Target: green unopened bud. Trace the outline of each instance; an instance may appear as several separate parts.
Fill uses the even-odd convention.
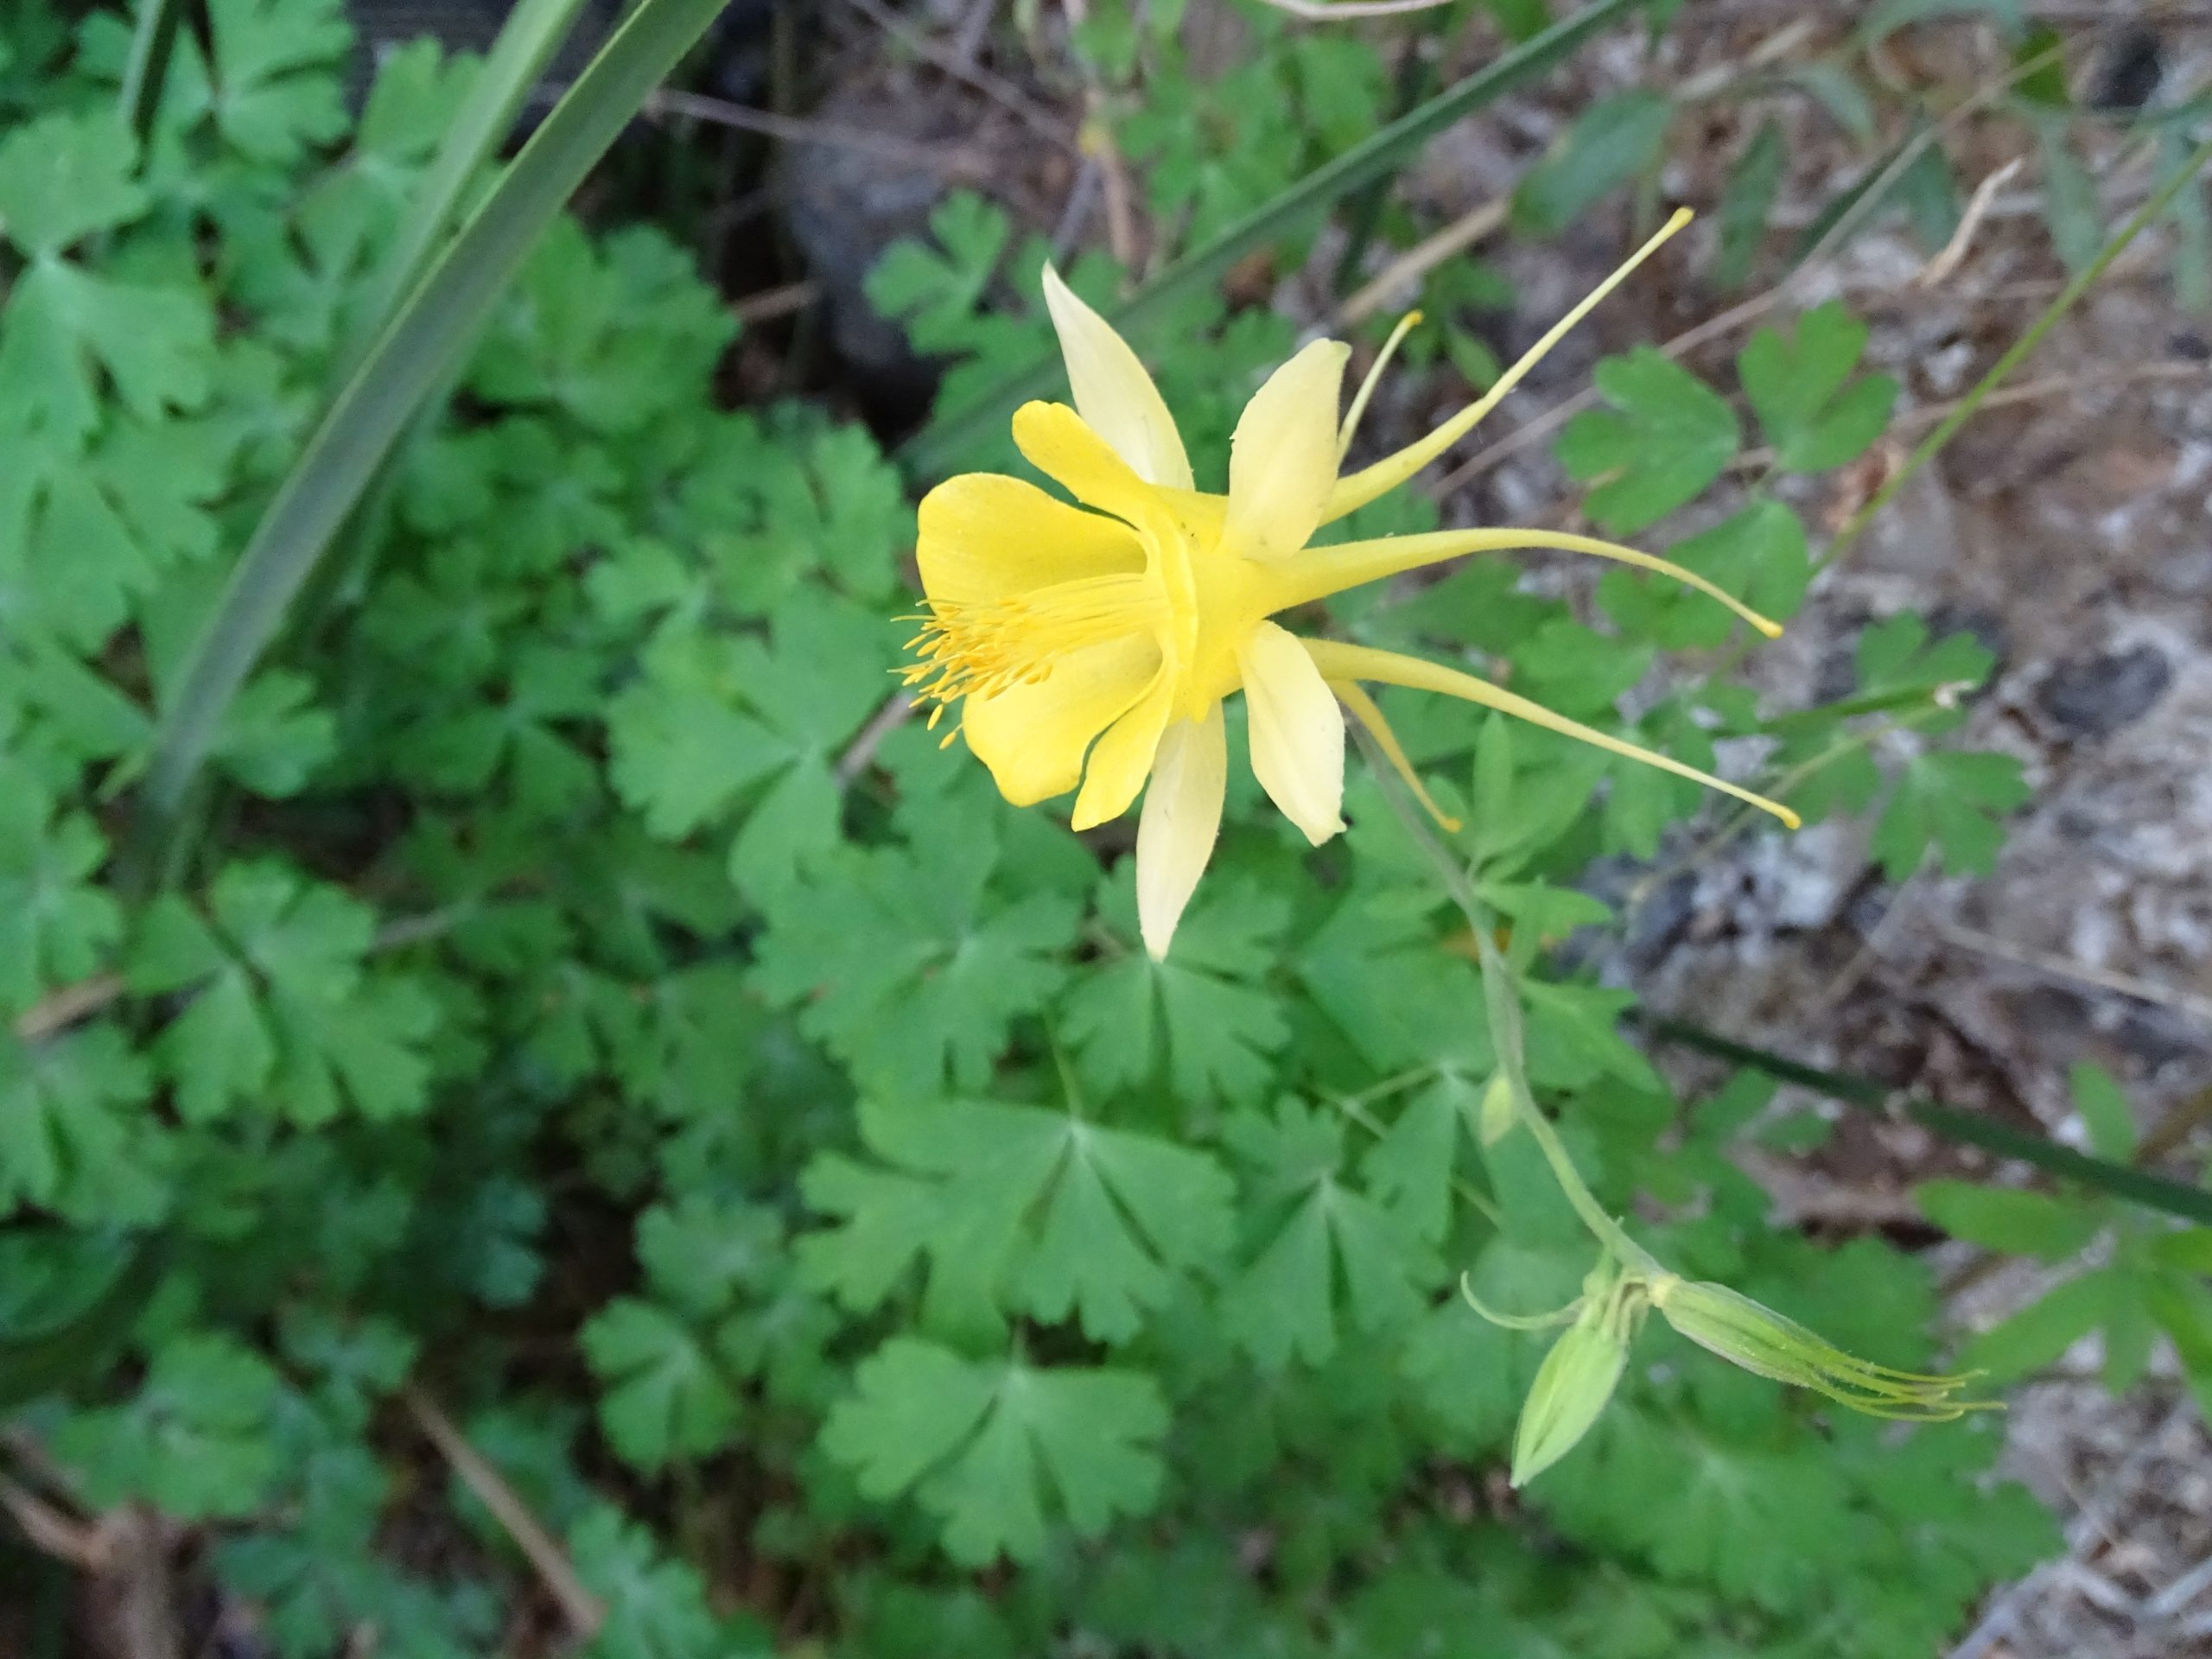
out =
[[[1684,1337],[1743,1369],[1820,1395],[1872,1416],[1917,1421],[1948,1421],[1972,1410],[1997,1408],[1995,1402],[1964,1401],[1957,1397],[1974,1375],[1932,1376],[1897,1370],[1853,1357],[1802,1325],[1723,1286],[1664,1274],[1651,1279],[1646,1289],[1650,1304]]]
[[[1502,1067],[1490,1080],[1480,1100],[1478,1116],[1478,1135],[1484,1147],[1494,1147],[1514,1127],[1515,1104],[1510,1082]]]
[[[1513,1447],[1510,1483],[1520,1488],[1569,1452],[1593,1425],[1612,1394],[1624,1370],[1628,1344],[1604,1305],[1588,1304],[1578,1321],[1558,1338],[1541,1364],[1519,1418]]]

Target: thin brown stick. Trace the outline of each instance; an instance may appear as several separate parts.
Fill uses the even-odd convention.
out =
[[[2212,377],[2212,363],[2178,359],[2138,365],[2102,373],[2074,373],[2046,377],[1999,390],[1983,399],[1980,407],[1985,411],[2091,390],[2156,381],[2183,381]],[[1916,407],[1896,416],[1892,430],[1903,434],[1932,427],[1955,412],[1965,400],[1953,399]],[[1773,464],[1777,454],[1771,448],[1763,448],[1741,453],[1734,463],[1739,469],[1756,472]]]
[[[13,1033],[18,1041],[27,1044],[38,1042],[102,1009],[120,997],[125,988],[120,975],[104,974],[53,992],[20,1015],[14,1021]]]
[[[1120,152],[1105,111],[1105,98],[1103,90],[1094,81],[1087,86],[1085,97],[1087,113],[1077,144],[1086,162],[1096,164],[1103,197],[1109,251],[1125,270],[1135,270],[1138,259],[1136,216],[1127,166]]]
[[[820,296],[821,285],[810,278],[754,293],[734,302],[729,308],[741,323],[750,325],[792,315],[812,306]]]
[[[893,693],[870,719],[837,760],[833,772],[841,794],[868,768],[884,738],[911,718],[916,706],[912,694],[903,690]]]
[[[36,1549],[82,1572],[97,1573],[106,1564],[107,1552],[99,1523],[75,1520],[28,1488],[6,1477],[0,1477],[0,1508],[4,1508],[26,1538]]]
[[[1390,261],[1376,276],[1350,296],[1338,306],[1335,321],[1339,327],[1351,327],[1393,302],[1402,294],[1418,284],[1433,268],[1495,233],[1505,223],[1510,209],[1510,199],[1502,198],[1486,202],[1459,218]]]
[[[700,94],[664,88],[650,94],[642,109],[647,116],[677,116],[760,134],[790,143],[812,143],[868,153],[937,168],[956,175],[979,175],[984,168],[984,158],[973,149],[932,144],[894,134],[821,119],[787,116]]]
[[[1435,9],[1454,0],[1263,0],[1264,3],[1301,20],[1320,22],[1404,16]]]
[[[1599,402],[1595,387],[1587,387],[1529,420],[1510,434],[1478,450],[1456,467],[1424,488],[1433,497],[1441,499],[1551,435],[1575,416]],[[1719,313],[1662,343],[1657,349],[1669,359],[1678,361],[1705,345],[1738,331],[1775,310],[1790,296],[1785,283]],[[1984,296],[1986,299],[2014,304],[2048,300],[2058,286],[2050,283],[2022,283]],[[2169,364],[2150,372],[2126,372],[2113,379],[2185,378]],[[1894,289],[1847,289],[1855,299],[1878,303],[1883,296],[1897,297]],[[1986,407],[2026,399],[2000,392],[1983,400]],[[2050,382],[2032,383],[2035,397],[2065,389]],[[1930,421],[1940,420],[1958,407],[1955,403],[1929,407],[1940,410]],[[2071,385],[2092,384],[2088,378],[2075,377]]]
[[[400,1395],[411,1415],[459,1478],[504,1527],[544,1583],[576,1634],[588,1642],[606,1621],[606,1607],[583,1584],[564,1551],[496,1469],[469,1444],[442,1408],[419,1385],[409,1383]]]
[[[1963,262],[1981,226],[2003,188],[2024,167],[2025,158],[2015,156],[1993,171],[1976,187],[1953,234],[1943,248],[1925,265],[1915,280],[1918,286],[1931,289],[1946,281]]]
[[[2113,992],[2151,1005],[2162,1007],[2212,1026],[2212,998],[2173,988],[2119,971],[2103,969],[2061,955],[2024,946],[1982,931],[1955,924],[1936,922],[1928,925],[1939,939],[1955,947],[2050,976]]]
[[[966,84],[1008,111],[1036,133],[1063,149],[1074,148],[1068,131],[1016,85],[979,67],[969,58],[932,40],[874,0],[846,0],[880,29],[939,69]]]
[[[1484,447],[1427,488],[1430,494],[1440,499],[1548,436],[1576,415],[1597,404],[1599,395],[1593,386],[1586,388],[1527,423],[1505,437]],[[1786,286],[1779,286],[1692,327],[1658,348],[1669,360],[1679,360],[1713,339],[1727,335],[1776,309],[1786,296]]]

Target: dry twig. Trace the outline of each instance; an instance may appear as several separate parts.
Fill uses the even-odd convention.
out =
[[[1981,225],[2000,190],[2023,168],[2024,157],[2014,156],[1984,179],[1973,194],[1957,226],[1946,245],[1926,264],[1915,280],[1922,289],[1934,289],[1949,278],[1963,262]]]
[[[969,54],[940,45],[888,10],[876,0],[847,0],[849,3],[876,26],[942,71],[963,82],[1013,114],[1037,134],[1062,149],[1072,148],[1067,130],[1014,84],[978,67]]]
[[[1301,20],[1320,22],[1405,16],[1452,3],[1454,0],[1264,0],[1264,3]]]
[[[582,1581],[563,1550],[493,1465],[475,1451],[435,1400],[411,1382],[402,1390],[402,1399],[412,1416],[462,1483],[505,1529],[540,1576],[574,1630],[587,1641],[595,1635],[606,1618],[606,1608]]]
[[[2050,976],[2114,992],[2151,1005],[2164,1007],[2212,1026],[2212,998],[2174,988],[2119,971],[2103,969],[2054,953],[2023,946],[1980,931],[1953,923],[1929,922],[1929,930],[1948,944]]]
[[[1495,233],[1506,222],[1510,201],[1501,199],[1485,203],[1458,219],[1389,262],[1376,276],[1342,302],[1334,320],[1337,326],[1348,328],[1394,302],[1440,264]]]

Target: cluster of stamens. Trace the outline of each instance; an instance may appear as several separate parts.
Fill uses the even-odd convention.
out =
[[[1027,594],[975,601],[928,601],[926,611],[903,618],[923,625],[906,647],[917,659],[898,671],[904,685],[913,689],[915,704],[933,703],[928,723],[933,730],[947,707],[967,697],[995,696],[1014,688],[1044,682],[1067,654],[1149,626],[1160,601],[1142,575],[1127,574],[1051,585]]]

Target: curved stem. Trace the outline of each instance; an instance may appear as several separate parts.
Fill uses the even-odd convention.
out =
[[[1407,795],[1385,757],[1363,727],[1352,729],[1385,798],[1408,834],[1429,861],[1475,936],[1489,1018],[1500,1069],[1506,1077],[1519,1121],[1529,1130],[1567,1200],[1597,1241],[1630,1270],[1648,1274],[1661,1272],[1660,1264],[1627,1234],[1585,1182],[1553,1124],[1537,1107],[1527,1079],[1520,1001],[1511,970],[1497,950],[1492,933],[1495,920],[1477,893],[1462,864],[1437,840]]]

